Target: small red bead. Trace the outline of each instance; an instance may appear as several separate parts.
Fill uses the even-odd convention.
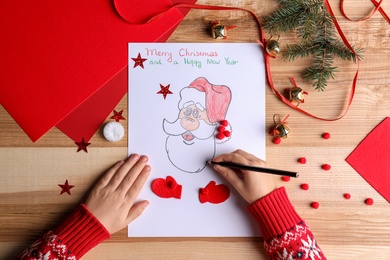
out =
[[[285,182],[289,182],[290,181],[290,177],[288,176],[282,176],[281,179]]]
[[[317,202],[312,202],[310,205],[312,208],[317,209],[319,208],[319,203]]]
[[[226,120],[222,120],[220,123],[221,125],[226,127],[227,125],[228,127],[228,121]]]
[[[365,204],[370,205],[370,206],[374,204],[374,200],[372,198],[368,198],[365,200]]]
[[[225,127],[224,126],[220,126],[217,128],[218,132],[224,132],[225,131]]]
[[[306,164],[307,161],[305,157],[302,157],[298,159],[298,162],[302,164]]]
[[[325,139],[329,139],[330,137],[330,133],[326,133],[328,132],[324,133],[323,132],[322,137]]]
[[[216,135],[217,139],[221,140],[225,138],[225,135],[223,133],[219,133]]]
[[[322,167],[322,169],[327,171],[331,169],[331,166],[328,164],[324,164],[320,167]]]
[[[346,193],[344,194],[343,195],[345,199],[350,199],[351,197],[352,196],[348,193]]]
[[[280,144],[281,142],[281,138],[280,137],[276,137],[273,139],[273,143],[276,144]]]
[[[309,185],[306,183],[303,184],[302,185],[301,183],[300,188],[304,190],[308,190],[309,189]]]
[[[226,137],[230,137],[231,133],[231,132],[226,130],[226,131],[223,132],[223,133]]]

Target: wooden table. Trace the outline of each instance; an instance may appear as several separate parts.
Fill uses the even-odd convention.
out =
[[[267,160],[269,165],[298,171],[302,174],[299,179],[280,184],[285,185],[296,209],[310,226],[328,259],[390,259],[390,207],[388,202],[380,195],[344,160],[366,135],[390,113],[390,26],[378,12],[370,20],[357,23],[348,21],[340,15],[337,0],[331,0],[331,4],[338,20],[351,44],[364,48],[364,59],[361,65],[355,97],[348,113],[343,119],[333,122],[326,122],[314,119],[295,111],[279,101],[271,91],[267,88],[267,127],[273,127],[273,114],[289,115],[288,124],[292,133],[279,145],[273,144],[271,135],[267,139]],[[54,226],[81,201],[98,178],[116,161],[127,157],[127,136],[118,143],[108,143],[102,136],[101,130],[94,135],[87,153],[82,152],[76,153],[75,143],[55,128],[34,144],[30,140],[0,105],[0,259],[11,259],[46,231]],[[261,238],[127,238],[125,229],[86,254],[85,259],[266,259]],[[286,63],[279,58],[271,61],[274,83],[279,90],[290,87],[289,77],[294,76],[301,87],[310,93],[300,107],[319,116],[330,118],[339,116],[345,108],[356,67],[354,63],[335,60],[339,71],[324,92],[317,92],[299,76],[306,61],[301,59],[293,63]],[[208,25],[206,21],[217,18],[227,25],[237,25],[239,29],[230,30],[226,42],[254,42],[259,36],[253,18],[243,11],[216,11],[192,10],[170,38],[168,42],[214,42],[206,33]],[[276,8],[276,1],[203,0],[197,3],[241,7],[254,11],[260,18]],[[370,1],[347,1],[346,11],[354,18],[365,16],[372,6]],[[57,184],[64,183],[65,179],[76,185],[71,196],[67,194],[59,195],[60,190]],[[280,42],[283,48],[296,39],[293,33],[280,36]],[[127,118],[127,96],[117,106],[118,111],[124,109]],[[331,163],[332,169],[327,173],[320,168],[323,163]],[[307,157],[307,164],[303,165],[296,162],[301,155]],[[310,183],[310,190],[304,191],[298,187],[302,183]],[[310,207],[311,201],[319,201],[320,208],[315,210]],[[365,205],[364,201],[369,196],[376,202],[371,206]],[[325,132],[331,133],[331,138],[327,141],[320,136]],[[385,2],[382,7],[390,14],[390,3]],[[343,199],[344,192],[349,192],[353,197],[349,200]]]

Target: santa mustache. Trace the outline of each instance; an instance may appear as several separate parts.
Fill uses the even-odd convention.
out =
[[[215,124],[211,125],[207,124],[204,120],[199,120],[199,127],[195,130],[189,132],[196,137],[198,139],[207,139],[211,137],[214,133],[216,129],[216,125]],[[181,120],[179,117],[176,121],[172,122],[170,122],[165,119],[163,121],[163,130],[169,135],[171,135],[176,136],[181,135],[188,131],[180,124]]]

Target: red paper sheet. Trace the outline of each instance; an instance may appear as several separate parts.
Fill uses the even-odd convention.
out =
[[[186,10],[171,9],[165,12],[175,1],[165,0],[131,1],[118,0],[112,1],[78,0],[60,1],[42,0],[34,1],[12,0],[1,0],[0,5],[0,30],[3,36],[0,42],[0,103],[34,142],[55,125],[62,131],[75,141],[80,141],[83,136],[87,142],[127,91],[127,42],[144,42],[165,41],[184,17]],[[148,19],[162,12],[159,18],[143,25]],[[131,24],[123,19],[120,15],[127,19],[137,24]],[[120,14],[114,7],[114,1]],[[189,0],[183,2],[195,2]]]
[[[390,202],[390,148],[390,139],[389,135],[390,127],[390,118],[388,117],[383,121],[370,133],[367,136],[346,159],[346,160],[367,182],[383,196],[386,200]]]

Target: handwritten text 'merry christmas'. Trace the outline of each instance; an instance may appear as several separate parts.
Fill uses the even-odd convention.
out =
[[[221,61],[219,53],[215,51],[204,51],[190,50],[187,48],[180,48],[175,56],[172,51],[163,51],[156,49],[145,48],[148,57],[155,56],[159,60],[150,60],[149,64],[154,65],[162,65],[161,57],[166,60],[166,62],[170,63],[179,64],[182,60],[185,65],[189,65],[193,67],[202,68],[202,58],[206,58],[206,64],[216,65],[221,64]],[[234,65],[239,62],[236,60],[232,60],[228,57],[224,57],[223,60],[226,65]],[[180,60],[175,60],[173,57],[180,57]]]

